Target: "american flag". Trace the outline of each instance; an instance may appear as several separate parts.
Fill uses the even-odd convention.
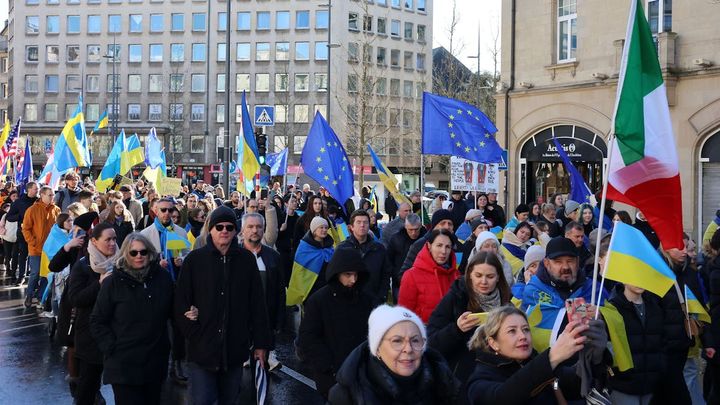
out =
[[[20,118],[10,132],[7,140],[0,150],[0,163],[1,161],[4,167],[7,162],[8,157],[12,156],[16,156],[17,152],[17,142],[20,128],[21,124],[21,120]]]

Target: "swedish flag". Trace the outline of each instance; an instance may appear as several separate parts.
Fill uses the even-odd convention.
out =
[[[67,121],[55,146],[55,166],[60,172],[71,168],[80,167],[89,167],[91,163],[90,149],[85,131],[85,124],[83,110],[82,94],[79,98],[77,107],[71,118]]]
[[[120,134],[124,140],[120,163],[121,164],[120,173],[124,175],[135,165],[141,163],[145,160],[144,150],[140,143],[138,136],[135,134],[129,137],[125,137],[124,131]]]

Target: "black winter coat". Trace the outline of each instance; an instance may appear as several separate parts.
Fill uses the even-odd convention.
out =
[[[423,239],[426,232],[425,228],[421,226],[419,238],[414,240],[410,238],[405,229],[401,228],[399,232],[392,236],[388,244],[387,250],[387,254],[391,264],[391,274],[393,287],[398,288],[400,283],[400,270],[407,254],[415,240]]]
[[[709,286],[710,308],[710,314],[712,322],[709,328],[713,347],[717,349],[720,348],[720,255],[719,255],[705,265],[706,274],[709,274]]]
[[[188,341],[188,360],[205,369],[216,371],[242,365],[249,357],[249,347],[253,346],[258,349],[271,349],[271,332],[268,320],[264,293],[255,257],[248,251],[240,248],[234,240],[225,255],[220,253],[208,235],[207,245],[199,249],[192,250],[185,259],[176,286],[174,305],[174,320]],[[198,310],[198,319],[192,322],[183,315],[194,305]]]
[[[12,202],[9,210],[6,217],[6,221],[13,222],[18,222],[18,228],[17,233],[18,237],[23,239],[21,230],[22,232],[21,226],[23,222],[25,213],[29,207],[33,205],[38,198],[31,198],[24,192],[16,201]]]
[[[102,354],[90,332],[90,317],[100,289],[100,285],[99,281],[100,275],[92,270],[87,257],[83,257],[72,266],[70,273],[68,289],[68,297],[76,312],[73,325],[75,356],[86,362],[94,364],[102,364]]]
[[[382,362],[370,353],[367,343],[364,342],[354,349],[345,361],[337,375],[337,384],[331,388],[328,404],[333,405],[383,405],[387,404],[402,405],[411,405],[452,404],[456,403],[459,387],[459,383],[453,376],[442,356],[430,348],[426,349],[420,367],[413,376],[403,378],[392,373]]]
[[[114,231],[115,230],[117,240],[117,244],[120,248],[126,237],[134,231],[134,224],[130,221],[123,221],[119,223],[116,221],[112,223]]]
[[[467,204],[465,199],[461,199],[457,200],[451,197],[449,201],[453,203],[453,208],[451,212],[454,229],[458,229],[459,226],[465,221],[465,217],[469,208]],[[467,200],[468,201],[472,200]]]
[[[270,327],[274,330],[281,330],[284,321],[286,296],[284,275],[284,271],[279,253],[273,249],[265,245],[261,245],[260,255],[266,268],[265,273],[265,294],[268,317]]]
[[[634,304],[626,299],[623,293],[625,287],[621,284],[617,284],[609,300],[623,317],[629,345],[634,365],[632,369],[622,372],[615,368],[613,369],[614,375],[610,380],[610,387],[623,393],[631,395],[642,395],[651,394],[656,388],[661,379],[661,372],[666,366],[663,342],[664,334],[663,313],[659,303],[659,297],[649,292],[645,292],[642,296],[645,310],[645,320],[641,321]]]
[[[109,384],[120,384],[139,385],[149,383],[161,384],[167,374],[167,361],[170,347],[167,323],[172,314],[173,292],[173,283],[168,272],[154,262],[142,283],[121,269],[114,270],[113,274],[103,281],[90,321],[90,328],[93,336],[104,357],[104,383]]]
[[[304,314],[298,333],[298,345],[313,371],[313,376],[319,392],[325,396],[335,382],[335,375],[354,348],[367,339],[368,325],[367,320],[373,308],[374,297],[362,289],[368,277],[367,271],[359,272],[357,282],[353,288],[344,287],[338,280],[338,276],[344,269],[336,266],[335,270],[329,270],[327,274],[327,284],[305,301]]]
[[[384,246],[379,242],[372,239],[369,235],[366,243],[360,244],[354,236],[350,235],[349,237],[338,245],[337,249],[349,248],[359,250],[369,274],[368,280],[365,284],[363,288],[366,292],[375,298],[375,303],[379,304],[386,301],[390,285],[389,283],[391,272],[391,264]]]
[[[680,357],[687,356],[689,349],[693,344],[693,339],[688,338],[685,326],[686,322],[684,306],[680,303],[676,289],[672,287],[665,296],[661,298],[660,305],[663,311],[664,325],[664,345],[666,353],[671,356],[679,359]],[[699,292],[697,279],[695,270],[690,268],[686,268],[685,264],[676,264],[671,267],[675,274],[680,291],[684,291],[684,286],[687,284],[697,297],[701,297]]]
[[[460,248],[462,253],[462,258],[458,268],[461,274],[464,274],[472,251],[475,246],[476,238],[474,234],[462,244]]]

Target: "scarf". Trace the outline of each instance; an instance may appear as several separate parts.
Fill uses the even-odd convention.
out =
[[[126,274],[140,283],[144,282],[150,270],[150,266],[148,265],[140,269],[136,269],[132,268],[126,264],[123,269]]]
[[[102,253],[90,242],[87,247],[88,257],[91,269],[96,273],[103,274],[107,272],[112,270],[119,255],[119,251],[116,249],[115,253],[111,257],[107,257]]]
[[[501,299],[499,289],[496,288],[493,292],[488,295],[482,294],[476,294],[476,297],[481,308],[483,312],[488,312],[492,310],[501,306]]]
[[[167,241],[167,232],[174,232],[174,227],[172,221],[168,227],[166,227],[160,223],[159,219],[156,216],[154,220],[154,225],[158,232],[160,241],[160,252],[164,257],[167,261],[167,270],[170,274],[174,283],[176,278],[173,262],[173,257],[172,250],[166,249]]]

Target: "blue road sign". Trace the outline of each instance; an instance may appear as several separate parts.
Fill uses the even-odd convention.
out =
[[[275,112],[275,107],[267,105],[258,105],[254,107],[254,126],[274,126],[275,118],[274,120]]]
[[[499,164],[499,170],[507,170],[508,168],[507,161],[508,163],[508,153],[507,149],[503,149],[502,154],[502,163]]]

